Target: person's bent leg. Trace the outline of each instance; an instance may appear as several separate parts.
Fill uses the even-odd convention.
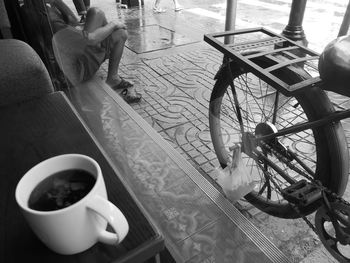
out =
[[[161,13],[166,11],[166,9],[164,9],[160,8],[160,0],[155,0],[153,8],[153,11],[156,13]]]
[[[98,28],[99,28],[106,25],[107,24],[107,20],[103,11],[95,7],[91,7],[87,12],[86,21],[84,26],[84,30],[88,32],[92,32]]]
[[[117,29],[119,30],[114,31],[110,37],[110,51],[109,58],[108,71],[106,83],[111,86],[118,85],[121,81],[121,79],[118,74],[119,66],[122,57],[125,44],[126,41],[128,36],[126,30],[122,29]]]
[[[87,11],[90,7],[90,0],[84,0],[84,3]]]
[[[179,11],[183,10],[183,6],[179,4],[180,3],[176,0],[172,0],[174,1],[175,9],[176,12]]]
[[[83,0],[73,0],[74,5],[79,16],[84,15],[86,15],[87,12],[85,4]]]
[[[110,37],[110,52],[107,78],[106,82],[113,90],[117,91],[124,100],[129,103],[135,103],[140,101],[142,97],[141,93],[136,92],[136,90],[133,84],[121,78],[118,73],[119,67],[120,62],[122,57],[125,44],[128,36],[126,30],[122,29],[117,29],[119,30],[114,31]]]

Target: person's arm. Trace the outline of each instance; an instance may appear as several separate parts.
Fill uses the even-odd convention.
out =
[[[64,19],[67,23],[68,24],[74,26],[78,25],[78,20],[77,18],[71,9],[61,0],[46,0],[50,5],[57,8],[61,13]]]
[[[88,41],[88,45],[96,45],[101,42],[116,30],[121,29],[126,29],[126,27],[124,24],[120,23],[111,22],[102,27],[98,28],[92,32],[90,32],[84,31],[85,37],[86,37]]]

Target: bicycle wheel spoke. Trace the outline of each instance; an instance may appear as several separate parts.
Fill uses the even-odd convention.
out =
[[[242,158],[244,164],[256,183],[253,191],[246,196],[247,200],[260,209],[270,214],[287,218],[293,218],[298,216],[281,194],[281,190],[303,179],[310,181],[315,177],[320,176],[328,182],[333,181],[328,178],[330,173],[329,164],[329,147],[337,151],[340,147],[339,138],[334,129],[328,135],[324,128],[314,128],[273,138],[269,136],[279,130],[290,128],[297,124],[304,123],[312,119],[316,119],[328,112],[331,108],[330,102],[324,99],[324,94],[321,90],[313,89],[296,97],[286,96],[269,85],[262,79],[249,72],[244,73],[240,70],[233,70],[233,84],[228,75],[217,80],[210,101],[211,114],[209,119],[211,135],[216,153],[221,165],[225,166],[232,156],[229,149],[234,143],[242,143]],[[281,70],[278,77],[285,78],[287,83],[295,83],[296,78],[300,81],[305,79],[305,74],[299,75],[295,73],[300,71]],[[336,142],[334,148],[329,142]],[[263,66],[265,61],[260,61]],[[312,212],[312,206],[308,212]],[[256,138],[262,136],[261,140]]]
[[[272,170],[263,168],[259,162],[258,166],[260,166],[262,173],[263,171],[264,177],[264,181],[265,179],[263,186],[262,186],[257,194],[258,195],[263,196],[264,191],[267,187],[267,192],[265,197],[263,197],[267,200],[276,201],[276,200],[272,200],[273,196],[272,195],[272,190],[271,183],[269,182],[274,182],[272,183],[276,186],[277,184],[279,189],[283,188],[272,178],[276,178],[276,174],[272,174],[273,168]],[[274,197],[278,200],[281,201],[280,198],[280,193],[275,191],[275,193]]]
[[[266,195],[267,199],[271,199],[271,186],[269,180],[265,180],[264,184],[263,184],[258,193],[258,195],[262,195],[265,191],[265,190],[267,191]]]
[[[249,84],[246,78],[242,81],[244,81],[243,85],[241,82],[240,85],[243,86],[248,87],[245,93],[246,96],[250,96],[254,101],[255,102],[252,102],[248,100],[248,98],[245,100],[250,102],[245,104],[245,105],[249,107],[249,111],[246,112],[250,112],[253,117],[254,125],[255,127],[257,123],[261,122],[262,118],[265,117],[266,119],[266,116],[263,116],[259,115],[260,119],[259,121],[255,120],[256,115],[252,110],[251,106],[253,105],[258,107],[260,111],[260,112],[264,112],[261,105],[258,100],[254,97],[253,90],[251,89]]]
[[[247,107],[244,109],[241,107],[242,116],[244,116],[243,120],[247,120],[246,121],[247,124],[252,123],[255,125],[257,124],[256,120],[254,119],[254,115],[250,106],[252,103],[247,99],[248,94],[246,93],[243,102],[241,99],[240,101],[240,105],[244,105]],[[240,88],[243,85],[241,81],[246,82],[240,78],[236,81],[238,81]],[[249,130],[247,131],[251,130],[250,125],[246,125],[246,128]]]

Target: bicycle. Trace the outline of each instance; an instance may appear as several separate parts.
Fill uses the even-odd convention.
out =
[[[350,204],[342,198],[348,182],[349,157],[345,134],[340,121],[350,116],[350,109],[336,111],[324,90],[337,91],[337,87],[331,87],[323,82],[319,76],[317,65],[319,54],[282,36],[263,28],[254,28],[220,33],[206,34],[203,39],[212,46],[224,54],[224,61],[215,77],[216,81],[211,94],[209,109],[209,126],[214,149],[221,167],[225,168],[229,160],[229,147],[236,143],[241,143],[243,160],[257,183],[253,191],[246,195],[245,199],[259,209],[273,216],[290,219],[303,218],[307,223],[319,236],[323,244],[332,255],[341,262],[350,262],[350,255],[343,251],[350,248]],[[316,211],[315,226],[305,217]],[[224,44],[224,37],[234,37],[234,44]]]

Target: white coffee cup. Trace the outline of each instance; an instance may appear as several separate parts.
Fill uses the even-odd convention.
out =
[[[127,220],[121,211],[107,199],[107,194],[105,185],[101,170],[97,162],[93,159],[87,156],[78,154],[64,154],[43,161],[32,168],[22,177],[17,186],[15,195],[17,202],[27,221],[34,232],[44,244],[57,253],[67,255],[81,252],[89,248],[99,241],[103,243],[116,245],[122,241],[128,233],[129,227]],[[29,198],[32,192],[37,185],[46,178],[58,172],[70,169],[82,169],[94,176],[96,180],[94,185],[90,191],[79,201],[67,207],[58,210],[48,211],[40,211],[29,208],[28,205]],[[107,223],[114,229],[115,233],[106,231]]]

